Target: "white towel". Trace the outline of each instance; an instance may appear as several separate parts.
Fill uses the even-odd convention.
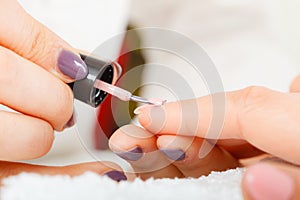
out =
[[[195,179],[190,178],[180,179],[151,179],[144,181],[137,179],[132,182],[125,181],[118,183],[106,177],[100,176],[94,173],[88,172],[80,176],[75,177],[63,176],[45,176],[29,173],[23,173],[19,175],[10,177],[2,181],[4,185],[0,192],[2,200],[61,200],[71,199],[73,200],[86,199],[133,200],[180,200],[187,199],[192,200],[207,199],[205,200],[224,199],[237,200],[242,199],[242,195],[240,185],[242,175],[244,170],[239,169],[230,170],[223,172],[212,172],[209,176],[205,176]]]

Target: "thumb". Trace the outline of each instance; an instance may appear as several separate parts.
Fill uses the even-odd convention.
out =
[[[4,0],[0,2],[0,21],[2,22],[0,26],[0,45],[10,49],[25,58],[37,64],[53,74],[65,82],[69,82],[82,79],[88,74],[87,67],[81,59],[75,49],[68,44],[47,28],[33,18],[27,13],[25,11],[17,1],[13,0]]]
[[[290,164],[278,163],[273,163],[271,162],[267,164],[261,163],[249,167],[244,176],[242,182],[242,188],[245,199],[258,200],[270,200],[268,199],[277,200],[281,200],[300,199],[300,168]]]

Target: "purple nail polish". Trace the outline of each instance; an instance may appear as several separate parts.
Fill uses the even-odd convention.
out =
[[[123,173],[119,171],[111,171],[104,174],[105,175],[114,180],[118,182],[122,181],[126,181],[127,179],[127,178],[124,173]]]
[[[177,161],[180,161],[185,159],[185,152],[181,150],[176,150],[164,149],[160,149],[160,150],[164,155],[170,159]]]
[[[73,79],[78,80],[84,79],[88,74],[88,69],[86,65],[81,58],[77,55],[70,51],[62,50],[59,55],[57,64],[59,68],[59,69],[64,75],[68,76]]]
[[[67,123],[64,128],[70,128],[75,125],[76,121],[76,116],[75,118],[74,112],[71,117]]]
[[[141,148],[139,147],[137,147],[129,151],[120,153],[117,153],[117,155],[126,160],[132,161],[136,161],[140,159],[143,155],[143,152]]]

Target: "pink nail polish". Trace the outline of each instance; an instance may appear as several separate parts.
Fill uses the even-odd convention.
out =
[[[149,107],[161,106],[165,104],[166,102],[166,100],[162,100],[157,98],[150,98],[152,99],[148,99],[154,104],[152,105],[146,104],[138,107],[134,110],[134,114],[139,115],[137,114],[141,114],[141,110],[142,110]]]
[[[250,167],[247,171],[244,178],[246,188],[253,199],[258,200],[287,200],[291,199],[294,193],[294,182],[292,178],[283,172],[276,168],[268,164],[258,164]]]

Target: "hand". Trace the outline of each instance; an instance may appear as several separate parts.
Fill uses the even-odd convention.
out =
[[[101,174],[105,174],[117,181],[126,179],[126,176],[121,172],[119,167],[111,163],[89,163],[60,167],[49,167],[10,162],[5,162],[17,160],[38,158],[48,152],[52,144],[54,137],[53,131],[56,130],[60,131],[70,124],[69,121],[73,112],[73,93],[65,83],[78,79],[84,78],[87,74],[87,70],[86,66],[73,48],[25,12],[19,4],[14,0],[2,0],[0,3],[0,18],[1,22],[0,29],[0,103],[5,105],[19,112],[15,113],[4,111],[0,111],[0,161],[0,179],[23,172],[32,172],[44,174],[61,174],[78,175],[86,171],[92,171]]]
[[[299,130],[300,114],[300,94],[294,93],[283,93],[260,87],[251,87],[238,91],[226,93],[226,106],[224,124],[220,134],[206,135],[211,123],[212,107],[211,95],[199,99],[168,103],[161,107],[146,107],[140,110],[139,120],[144,129],[130,125],[120,128],[112,137],[110,141],[110,148],[120,156],[130,162],[134,170],[138,172],[143,179],[151,176],[158,177],[198,177],[213,170],[223,170],[240,166],[239,159],[248,158],[264,154],[275,156],[282,159],[269,159],[262,163],[250,166],[244,176],[242,186],[245,198],[250,199],[296,199],[300,197],[300,168],[296,165],[300,165],[300,134]],[[292,86],[292,92],[300,91],[299,77]],[[205,157],[201,157],[200,150],[204,146],[211,150]],[[196,110],[199,115],[182,115],[182,107],[186,113],[192,113]],[[217,139],[216,145],[212,147],[211,139]]]
[[[62,175],[77,176],[82,174],[88,171],[96,173],[102,175],[107,176],[112,179],[116,181],[122,181],[126,180],[130,180],[134,178],[134,174],[124,174],[121,168],[115,164],[110,162],[95,162],[78,164],[66,166],[47,166],[33,165],[21,163],[8,162],[0,161],[0,182],[4,178],[11,176],[16,175],[23,172],[32,173],[38,173],[42,175]]]
[[[52,144],[54,136],[53,130],[61,131],[65,128],[73,112],[73,94],[69,87],[63,83],[83,78],[87,72],[87,67],[76,53],[73,53],[77,51],[25,12],[21,6],[14,0],[2,0],[0,3],[0,18],[1,22],[0,29],[0,103],[20,113],[0,111],[0,160],[4,160],[8,161],[37,158],[48,152]]]

